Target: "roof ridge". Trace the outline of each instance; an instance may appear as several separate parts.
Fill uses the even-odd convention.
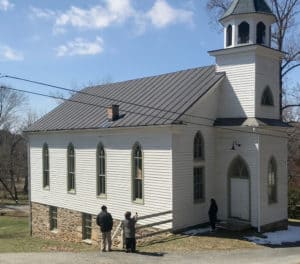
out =
[[[154,75],[147,76],[135,78],[136,79],[131,79],[120,81],[104,84],[98,84],[91,86],[84,87],[81,91],[85,90],[86,89],[90,89],[97,88],[109,85],[115,84],[119,84],[129,82],[136,81],[148,78],[159,77],[165,76],[168,75],[180,73],[194,70],[198,70],[206,68],[214,67],[217,65],[213,64],[210,64],[212,65],[208,65],[199,67],[190,68],[182,70],[178,70],[176,71],[170,72]]]

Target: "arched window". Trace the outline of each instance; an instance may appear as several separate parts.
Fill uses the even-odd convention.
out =
[[[230,25],[227,27],[226,34],[226,45],[227,47],[232,45],[232,25]]]
[[[75,152],[74,147],[72,143],[70,143],[68,147],[67,154],[67,173],[68,171],[67,180],[67,187],[68,191],[75,191]]]
[[[230,177],[235,178],[248,179],[249,177],[249,172],[247,166],[245,162],[241,157],[236,157],[232,162],[229,169],[229,173]]]
[[[277,168],[275,159],[272,157],[269,162],[268,167],[268,197],[269,203],[273,203],[277,202]]]
[[[133,193],[132,193],[134,202],[135,201],[143,201],[143,177],[144,179],[143,172],[143,155],[141,146],[138,142],[133,146],[132,153],[132,174],[133,184],[132,182],[133,189]]]
[[[238,27],[238,43],[241,44],[248,43],[249,41],[249,36],[250,28],[248,23],[244,21],[244,22],[241,23]]]
[[[263,22],[259,22],[257,25],[257,41],[256,39],[257,44],[266,44],[266,27],[264,23]]]
[[[43,186],[44,188],[48,188],[49,186],[49,151],[47,143],[46,142],[43,146]]]
[[[204,202],[205,198],[205,185],[204,174],[205,170],[204,157],[204,141],[201,133],[198,131],[195,136],[194,138],[193,153],[193,175],[194,197],[194,202]]]
[[[97,147],[97,188],[97,194],[98,196],[105,195],[106,193],[106,172],[105,155],[105,151],[103,146],[100,142]]]
[[[262,95],[262,97],[261,104],[267,106],[274,106],[274,102],[272,92],[269,86],[267,86],[264,91]]]
[[[204,160],[204,141],[202,136],[200,132],[197,132],[197,133],[194,138],[194,160]]]

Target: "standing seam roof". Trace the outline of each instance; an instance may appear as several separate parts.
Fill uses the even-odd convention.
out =
[[[82,103],[66,101],[47,114],[36,122],[25,131],[29,132],[65,130],[88,129],[110,128],[117,127],[128,127],[162,125],[172,124],[178,122],[178,118],[182,116],[194,103],[219,81],[224,77],[225,73],[215,73],[215,65],[209,66],[149,77],[86,88],[81,91],[85,93],[76,93],[71,99]],[[119,104],[120,118],[115,121],[108,121],[107,117],[106,108],[113,104]]]

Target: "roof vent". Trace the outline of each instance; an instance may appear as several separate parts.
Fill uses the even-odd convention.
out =
[[[107,108],[107,116],[109,121],[117,121],[115,120],[119,119],[119,105],[113,104],[115,105],[112,105],[108,107]]]

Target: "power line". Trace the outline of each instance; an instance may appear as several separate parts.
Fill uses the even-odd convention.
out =
[[[203,119],[214,122],[216,120],[214,119],[197,115],[193,115],[164,109],[139,104],[123,100],[116,99],[109,97],[97,95],[89,93],[82,91],[78,91],[74,89],[67,88],[43,82],[31,80],[23,78],[16,76],[8,75],[4,75],[0,73],[0,78],[9,78],[36,84],[53,88],[71,92],[76,93],[82,94],[107,100],[123,103],[153,110],[156,110],[161,111],[167,113],[177,114],[180,116],[185,116]],[[150,114],[144,114],[133,111],[128,110],[124,110],[124,112],[137,114],[140,115],[156,118],[165,119],[163,120],[173,121],[173,119],[162,117],[155,116]],[[63,99],[60,97],[52,96],[48,96],[55,99],[65,100],[66,101],[68,99]],[[201,124],[190,122],[191,121],[186,121],[186,123],[188,123],[196,125],[203,125],[205,124]],[[265,128],[260,128],[261,130],[272,131],[272,130]],[[220,128],[234,131],[238,131],[233,129],[227,128]],[[103,108],[106,108],[107,106],[94,105]],[[75,100],[71,99],[75,102],[82,103],[82,102]],[[35,95],[47,96],[45,95],[39,94],[38,93]],[[84,104],[95,105],[90,103],[86,103]],[[244,131],[240,131],[241,132],[246,132]]]
[[[107,100],[123,103],[139,107],[151,109],[152,110],[156,110],[161,111],[167,113],[183,115],[187,116],[192,117],[209,120],[210,121],[214,121],[214,119],[197,115],[185,114],[184,112],[184,114],[174,111],[164,109],[145,105],[140,104],[120,99],[115,99],[110,97],[93,94],[87,92],[81,91],[76,91],[78,90],[63,87],[50,84],[43,82],[31,80],[15,76],[9,75],[1,75],[0,79],[1,78],[8,78],[27,82],[40,85],[49,87],[66,91],[76,93],[82,94]]]
[[[2,88],[12,90],[18,92],[26,93],[39,96],[62,100],[81,104],[95,107],[100,108],[104,108],[106,110],[107,106],[100,105],[86,102],[78,101],[78,100],[62,98],[57,96],[44,94],[36,92],[27,91],[22,89],[18,89],[9,87],[4,87],[0,86],[0,88]],[[267,135],[256,131],[251,131],[253,132],[241,130],[222,127],[216,127],[216,128],[228,131],[235,132],[247,133],[248,134]],[[169,118],[164,117],[160,117],[153,115],[148,114],[144,114],[132,111],[122,109],[124,110],[121,111],[125,112],[138,115],[146,116],[154,118],[158,118],[163,119],[167,121],[171,121],[174,122],[174,120]],[[189,121],[185,121],[186,124],[196,125],[199,126],[213,127],[215,126],[211,125],[201,123],[197,123]],[[274,137],[282,138],[281,136],[273,135],[268,135]],[[273,130],[268,130],[271,131]]]

